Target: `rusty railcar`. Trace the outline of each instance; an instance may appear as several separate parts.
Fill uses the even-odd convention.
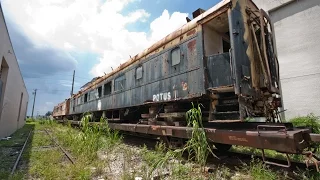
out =
[[[280,123],[278,110],[281,106],[281,96],[279,86],[279,70],[277,56],[275,52],[273,27],[267,14],[256,6],[251,0],[224,0],[206,11],[199,9],[193,13],[194,18],[178,29],[125,63],[107,75],[96,78],[79,92],[70,98],[70,111],[64,115],[57,113],[56,117],[62,116],[69,119],[74,124],[79,124],[79,119],[84,112],[92,112],[96,121],[101,117],[107,118],[111,128],[129,132],[161,136],[171,142],[191,137],[191,128],[185,126],[185,113],[191,106],[191,101],[203,104],[204,129],[209,141],[215,143],[216,147],[225,150],[234,145],[242,145],[262,149],[271,149],[286,153],[305,154],[312,158],[312,153],[305,150],[312,142],[320,142],[319,135],[311,134],[309,129],[298,129],[293,127],[291,123]],[[288,158],[288,165],[281,166],[291,166]],[[257,122],[245,122],[248,120]]]
[[[190,106],[191,101],[201,102],[205,108],[204,118],[209,121],[222,121],[226,122],[243,121],[248,118],[265,117],[267,121],[273,121],[277,115],[276,111],[281,104],[281,98],[278,86],[279,77],[277,60],[274,48],[272,27],[266,14],[258,9],[251,1],[243,0],[225,0],[206,11],[198,10],[193,13],[194,19],[128,61],[112,72],[91,82],[87,87],[71,98],[70,107],[70,114],[76,119],[84,112],[93,112],[99,117],[103,115],[110,119],[119,120],[145,119],[151,121],[179,119]]]
[[[61,103],[59,103],[56,107],[55,105],[52,113],[53,118],[56,119],[61,119],[65,118],[69,115],[70,99],[66,99],[66,100]]]

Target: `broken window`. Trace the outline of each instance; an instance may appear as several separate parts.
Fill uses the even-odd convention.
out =
[[[105,84],[104,85],[104,95],[108,95],[111,94],[111,89],[112,91],[111,85],[111,81]]]
[[[141,66],[137,68],[136,71],[136,78],[137,80],[142,78],[143,73],[142,72],[142,66]]]
[[[101,86],[97,88],[98,92],[98,98],[102,97],[102,86]]]
[[[87,92],[84,96],[84,101],[85,103],[88,102],[88,94]]]
[[[125,80],[125,75],[123,75],[119,76],[119,77],[115,79],[115,91],[125,90],[123,89],[125,89],[126,78]]]
[[[171,52],[172,67],[173,66],[178,65],[180,62],[180,57],[181,59],[180,52],[180,48],[175,48],[177,49],[173,49]]]

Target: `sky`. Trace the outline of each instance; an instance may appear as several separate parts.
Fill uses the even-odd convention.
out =
[[[192,12],[199,8],[206,10],[215,5],[219,0],[27,0],[0,0],[15,53],[27,88],[29,94],[28,115],[31,115],[33,99],[33,90],[37,89],[34,115],[43,115],[48,111],[52,111],[54,105],[70,97],[73,70],[75,70],[75,77],[74,92],[79,91],[80,87],[93,78],[110,72],[118,66],[164,37],[186,23],[186,17],[192,18]]]

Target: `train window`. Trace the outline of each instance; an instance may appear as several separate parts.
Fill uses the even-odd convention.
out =
[[[87,92],[84,96],[84,102],[86,103],[88,100],[88,94]]]
[[[112,82],[111,81],[105,84],[104,85],[104,95],[108,95],[111,94],[112,87],[111,89],[112,86],[111,85]]]
[[[136,78],[137,80],[142,78],[143,75],[142,70],[142,66],[141,66],[137,68],[136,69]]]
[[[94,100],[96,98],[97,94],[95,90],[92,90],[90,93],[90,100]]]
[[[76,104],[80,105],[82,102],[82,96],[80,96],[81,97],[78,97],[77,101],[79,102]]]
[[[97,88],[98,92],[98,98],[102,97],[102,86],[101,86]]]
[[[125,75],[123,75],[115,79],[115,91],[118,91],[126,89],[125,88],[125,81],[126,83]]]
[[[175,48],[177,49],[173,49],[171,52],[171,56],[172,66],[174,66],[180,63],[180,59],[181,57],[180,52],[180,48]]]

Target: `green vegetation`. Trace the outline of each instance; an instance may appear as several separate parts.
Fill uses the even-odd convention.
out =
[[[267,165],[260,161],[255,159],[251,159],[253,160],[250,162],[249,168],[245,163],[242,167],[244,171],[248,171],[252,178],[256,180],[276,180],[280,178],[281,177],[280,174],[277,173],[271,170]],[[282,179],[288,179],[288,177],[282,177]]]
[[[9,176],[12,168],[19,154],[19,152],[23,145],[30,131],[34,128],[34,124],[28,124],[21,128],[15,132],[15,133],[10,136],[11,138],[7,140],[1,140],[0,143],[0,179],[8,179]],[[20,177],[17,173],[16,177]]]
[[[65,126],[58,124],[54,121],[45,119],[39,120],[28,119],[27,125],[15,133],[10,140],[0,141],[0,179],[97,179],[101,178],[106,179],[133,179],[138,176],[144,179],[254,179],[262,180],[268,179],[290,179],[286,173],[272,169],[267,165],[257,159],[253,159],[250,163],[244,164],[237,168],[215,163],[210,165],[210,173],[208,173],[208,166],[207,159],[210,154],[214,155],[207,140],[202,123],[202,118],[201,105],[196,105],[186,113],[186,120],[189,127],[192,127],[190,134],[191,139],[186,142],[185,146],[179,149],[170,149],[163,143],[158,143],[152,151],[146,147],[133,147],[122,142],[123,138],[118,131],[115,131],[110,128],[106,119],[101,118],[99,122],[92,122],[92,114],[88,113],[84,114],[82,119],[80,128],[73,128],[69,125]],[[16,173],[9,178],[10,171],[17,155],[10,156],[20,149],[28,132],[33,128],[33,133]],[[294,121],[295,126],[305,126],[312,127],[315,132],[319,129],[317,118],[310,114],[309,116],[296,118]],[[49,136],[45,133],[45,129],[70,153],[75,161],[75,164],[71,164],[64,155],[55,145]],[[319,179],[319,173],[303,170],[294,172],[295,178],[300,179]],[[262,154],[258,149],[236,146],[232,150],[234,151],[252,153],[258,155]],[[284,158],[281,154],[274,151],[266,150],[266,155],[275,158]]]
[[[200,167],[204,167],[206,161],[209,154],[210,153],[216,157],[213,153],[209,144],[207,141],[206,135],[203,127],[202,120],[202,114],[200,105],[200,103],[196,109],[194,106],[194,104],[192,104],[193,108],[189,110],[186,114],[187,126],[192,127],[192,134],[190,140],[188,140],[184,149],[188,151],[190,160],[194,160],[202,166]]]
[[[297,117],[290,120],[289,122],[294,123],[292,124],[296,127],[304,127],[311,128],[312,132],[315,133],[320,134],[320,118],[315,116],[314,114],[308,114],[310,115],[299,117]]]

